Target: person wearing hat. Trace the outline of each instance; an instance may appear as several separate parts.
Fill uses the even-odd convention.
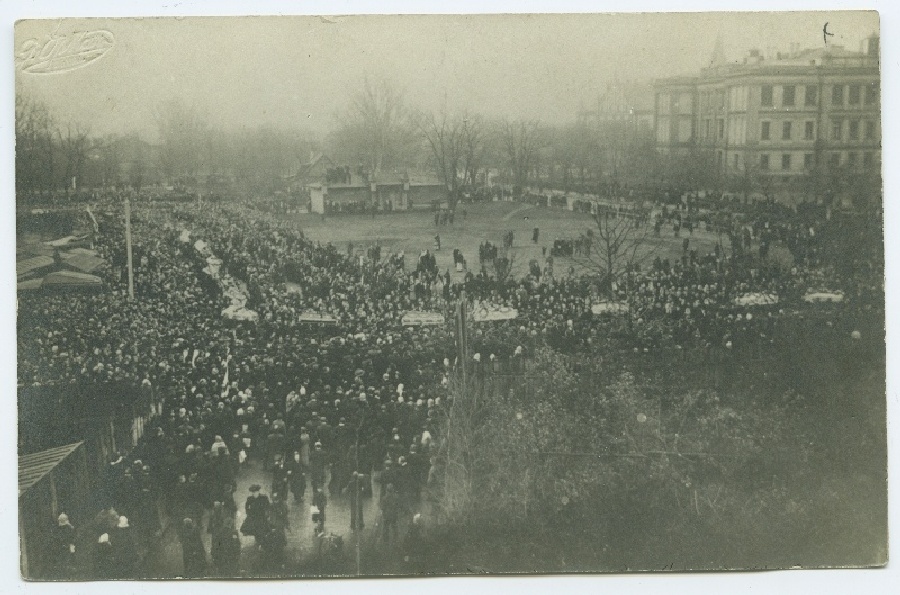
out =
[[[323,489],[320,488],[314,491],[312,502],[312,505],[315,511],[312,517],[312,521],[316,524],[315,529],[316,534],[324,533],[324,530],[326,518],[326,510],[328,501]]]
[[[351,475],[350,480],[344,490],[349,494],[350,510],[351,514],[350,527],[352,531],[362,530],[364,528],[363,505],[363,499],[366,483],[366,478],[361,474],[355,471]]]
[[[290,458],[285,465],[290,490],[293,495],[295,503],[302,501],[304,497],[306,486],[305,468],[300,451],[294,451]]]
[[[51,538],[51,547],[50,558],[53,569],[51,573],[52,577],[62,579],[71,578],[75,567],[75,529],[66,513],[61,513],[58,517],[57,522],[53,527]]]
[[[108,533],[102,533],[99,537],[94,547],[93,560],[95,574],[95,578],[101,579],[110,579],[116,576],[115,566],[116,562],[113,547]]]
[[[109,533],[115,559],[115,570],[117,578],[133,578],[136,576],[137,566],[139,559],[135,538],[128,519],[124,516],[120,516],[116,528]]]
[[[398,473],[392,461],[389,458],[384,460],[384,469],[381,473],[379,480],[381,485],[380,488],[380,497],[383,499],[386,493],[386,489],[389,484],[396,486],[396,484],[399,479]]]
[[[184,518],[179,528],[179,537],[181,542],[183,559],[184,576],[190,578],[203,578],[206,570],[206,551],[200,534],[200,530],[198,525],[192,518]]]
[[[397,530],[397,524],[399,517],[401,507],[399,497],[392,482],[384,485],[384,494],[381,499],[380,504],[382,511],[383,539],[386,544],[391,541]]]
[[[288,473],[290,468],[285,465],[282,455],[276,455],[273,470],[272,488],[271,489],[273,498],[280,497],[286,499],[289,486],[288,485],[289,477]]]
[[[327,454],[324,450],[321,442],[317,441],[310,455],[310,464],[312,488],[314,492],[318,492],[320,488],[324,486],[326,474]]]
[[[241,546],[239,534],[236,530],[233,530],[218,543],[218,547],[213,551],[213,562],[218,573],[222,576],[233,576],[239,573]]]
[[[245,512],[246,516],[240,528],[241,533],[248,536],[252,536],[256,539],[258,545],[260,539],[266,535],[268,527],[267,528],[269,510],[271,506],[268,496],[261,494],[261,486],[258,484],[254,484],[249,487],[250,494],[245,503]]]
[[[402,549],[404,556],[404,562],[410,564],[410,570],[415,573],[420,572],[425,566],[425,555],[427,552],[422,534],[421,514],[416,513],[413,517],[403,541]]]
[[[290,531],[288,508],[280,495],[273,495],[273,502],[268,514],[267,532],[259,541],[262,548],[267,555],[266,565],[273,571],[283,570],[285,566],[285,549],[287,545],[286,532]]]
[[[218,566],[217,560],[222,557],[222,550],[226,541],[234,530],[234,516],[229,512],[221,501],[215,501],[209,518],[207,531],[211,536],[211,548],[210,552],[214,563]]]

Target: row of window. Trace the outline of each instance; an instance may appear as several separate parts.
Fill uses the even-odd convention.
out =
[[[870,106],[877,104],[879,97],[879,89],[877,81],[865,85],[857,84],[844,85],[840,84],[831,85],[831,106],[842,106],[846,105],[855,106],[863,103]],[[781,107],[792,107],[798,105],[798,85],[781,85]],[[801,87],[804,93],[803,105],[813,107],[818,105],[818,85],[806,85]],[[761,90],[761,105],[767,107],[774,107],[774,85],[762,85]]]
[[[831,131],[830,140],[837,141],[844,141],[844,130],[847,129],[847,141],[859,141],[862,130],[864,140],[874,140],[876,136],[876,123],[873,119],[863,121],[856,119],[845,120],[840,118],[831,119]],[[794,130],[795,132],[794,121],[781,121],[781,140],[786,141],[795,140]],[[802,140],[809,141],[816,140],[815,121],[803,121]],[[773,139],[772,121],[761,121],[760,141],[769,141]]]
[[[860,166],[860,153],[854,152],[846,152],[846,159],[843,163],[852,169]],[[780,155],[781,165],[781,170],[793,170],[793,159],[794,155],[790,153],[785,153]],[[876,155],[872,152],[864,152],[862,155],[862,167],[866,168],[870,168],[876,165]],[[772,156],[764,153],[759,155],[759,165],[761,170],[772,170]],[[810,171],[815,165],[816,160],[814,153],[805,153],[803,156],[803,168]],[[842,165],[842,153],[838,152],[829,153],[828,162],[830,167],[837,167]],[[737,164],[737,160],[735,155],[735,164]]]

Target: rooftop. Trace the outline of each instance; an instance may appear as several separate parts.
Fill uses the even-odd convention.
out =
[[[18,457],[18,491],[19,497],[26,492],[79,447],[83,442],[74,443]]]

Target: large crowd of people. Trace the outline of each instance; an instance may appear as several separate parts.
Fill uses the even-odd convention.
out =
[[[147,430],[139,454],[112,460],[103,485],[104,522],[97,524],[95,574],[120,578],[138,573],[131,526],[152,537],[161,530],[151,504],[162,496],[182,545],[185,576],[232,573],[237,568],[242,535],[255,541],[273,573],[286,568],[287,503],[305,501],[316,507],[316,538],[329,539],[328,498],[348,501],[353,531],[365,526],[360,501],[375,497],[383,511],[382,538],[393,544],[421,512],[424,495],[439,479],[441,421],[450,397],[447,388],[458,359],[454,325],[404,326],[403,317],[410,311],[437,312],[451,318],[458,299],[517,311],[515,320],[479,325],[469,338],[473,357],[466,365],[520,364],[530,347],[541,340],[558,349],[597,352],[611,333],[622,337],[626,346],[643,351],[669,345],[739,348],[772,337],[787,308],[811,288],[843,290],[846,307],[879,307],[878,265],[857,263],[844,278],[822,256],[822,244],[838,221],[801,215],[774,203],[741,207],[741,217],[731,216],[722,241],[706,255],[690,249],[690,234],[685,234],[681,258],[660,258],[601,283],[591,274],[496,276],[486,264],[497,257],[495,244],[481,244],[481,271],[440,271],[429,251],[409,264],[402,253],[375,258],[355,257],[334,245],[311,242],[299,229],[244,204],[198,206],[191,203],[136,208],[133,219],[135,300],[127,299],[122,223],[116,195],[94,201],[99,224],[93,245],[110,264],[103,292],[21,295],[19,299],[19,385],[98,385],[117,380],[151,388],[163,399],[161,414]],[[246,306],[258,314],[257,322],[233,321],[221,316],[229,301],[193,243],[201,239],[248,296]],[[251,497],[241,504],[235,482],[248,460],[258,462],[272,478],[270,486],[253,486]],[[698,221],[712,216],[694,211],[688,201],[659,209],[658,221]],[[777,296],[777,304],[756,310],[736,299],[749,293]],[[761,248],[777,242],[788,248],[792,262],[777,261]],[[594,312],[611,303],[627,304],[627,316]],[[60,551],[67,551],[68,519],[59,518]],[[209,565],[201,531],[212,535]],[[655,226],[650,217],[640,217],[636,226]],[[304,322],[305,313],[316,313],[319,322]]]

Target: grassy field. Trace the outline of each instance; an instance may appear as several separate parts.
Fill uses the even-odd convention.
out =
[[[478,271],[478,245],[487,240],[502,248],[503,235],[510,230],[514,232],[514,243],[510,253],[514,261],[513,274],[518,277],[526,274],[529,260],[536,259],[543,265],[542,248],[550,249],[555,239],[575,239],[595,225],[590,216],[586,214],[508,202],[468,204],[458,208],[454,225],[435,226],[433,212],[408,212],[376,215],[375,220],[370,216],[343,215],[324,218],[314,214],[302,214],[294,216],[308,238],[324,243],[329,241],[344,250],[351,241],[356,249],[377,243],[393,252],[404,251],[408,268],[414,268],[419,253],[426,249],[433,251],[435,234],[441,236],[441,250],[436,254],[439,270],[452,269],[452,253],[456,247],[462,251],[470,270]],[[674,260],[681,257],[684,234],[677,239],[670,228],[663,228],[658,256]],[[712,251],[717,239],[714,234],[698,230],[690,237],[690,246],[702,255]],[[573,263],[571,258],[555,259],[556,276],[564,275]],[[538,244],[531,242],[534,227],[541,229]],[[462,207],[468,212],[464,219],[461,215]]]

